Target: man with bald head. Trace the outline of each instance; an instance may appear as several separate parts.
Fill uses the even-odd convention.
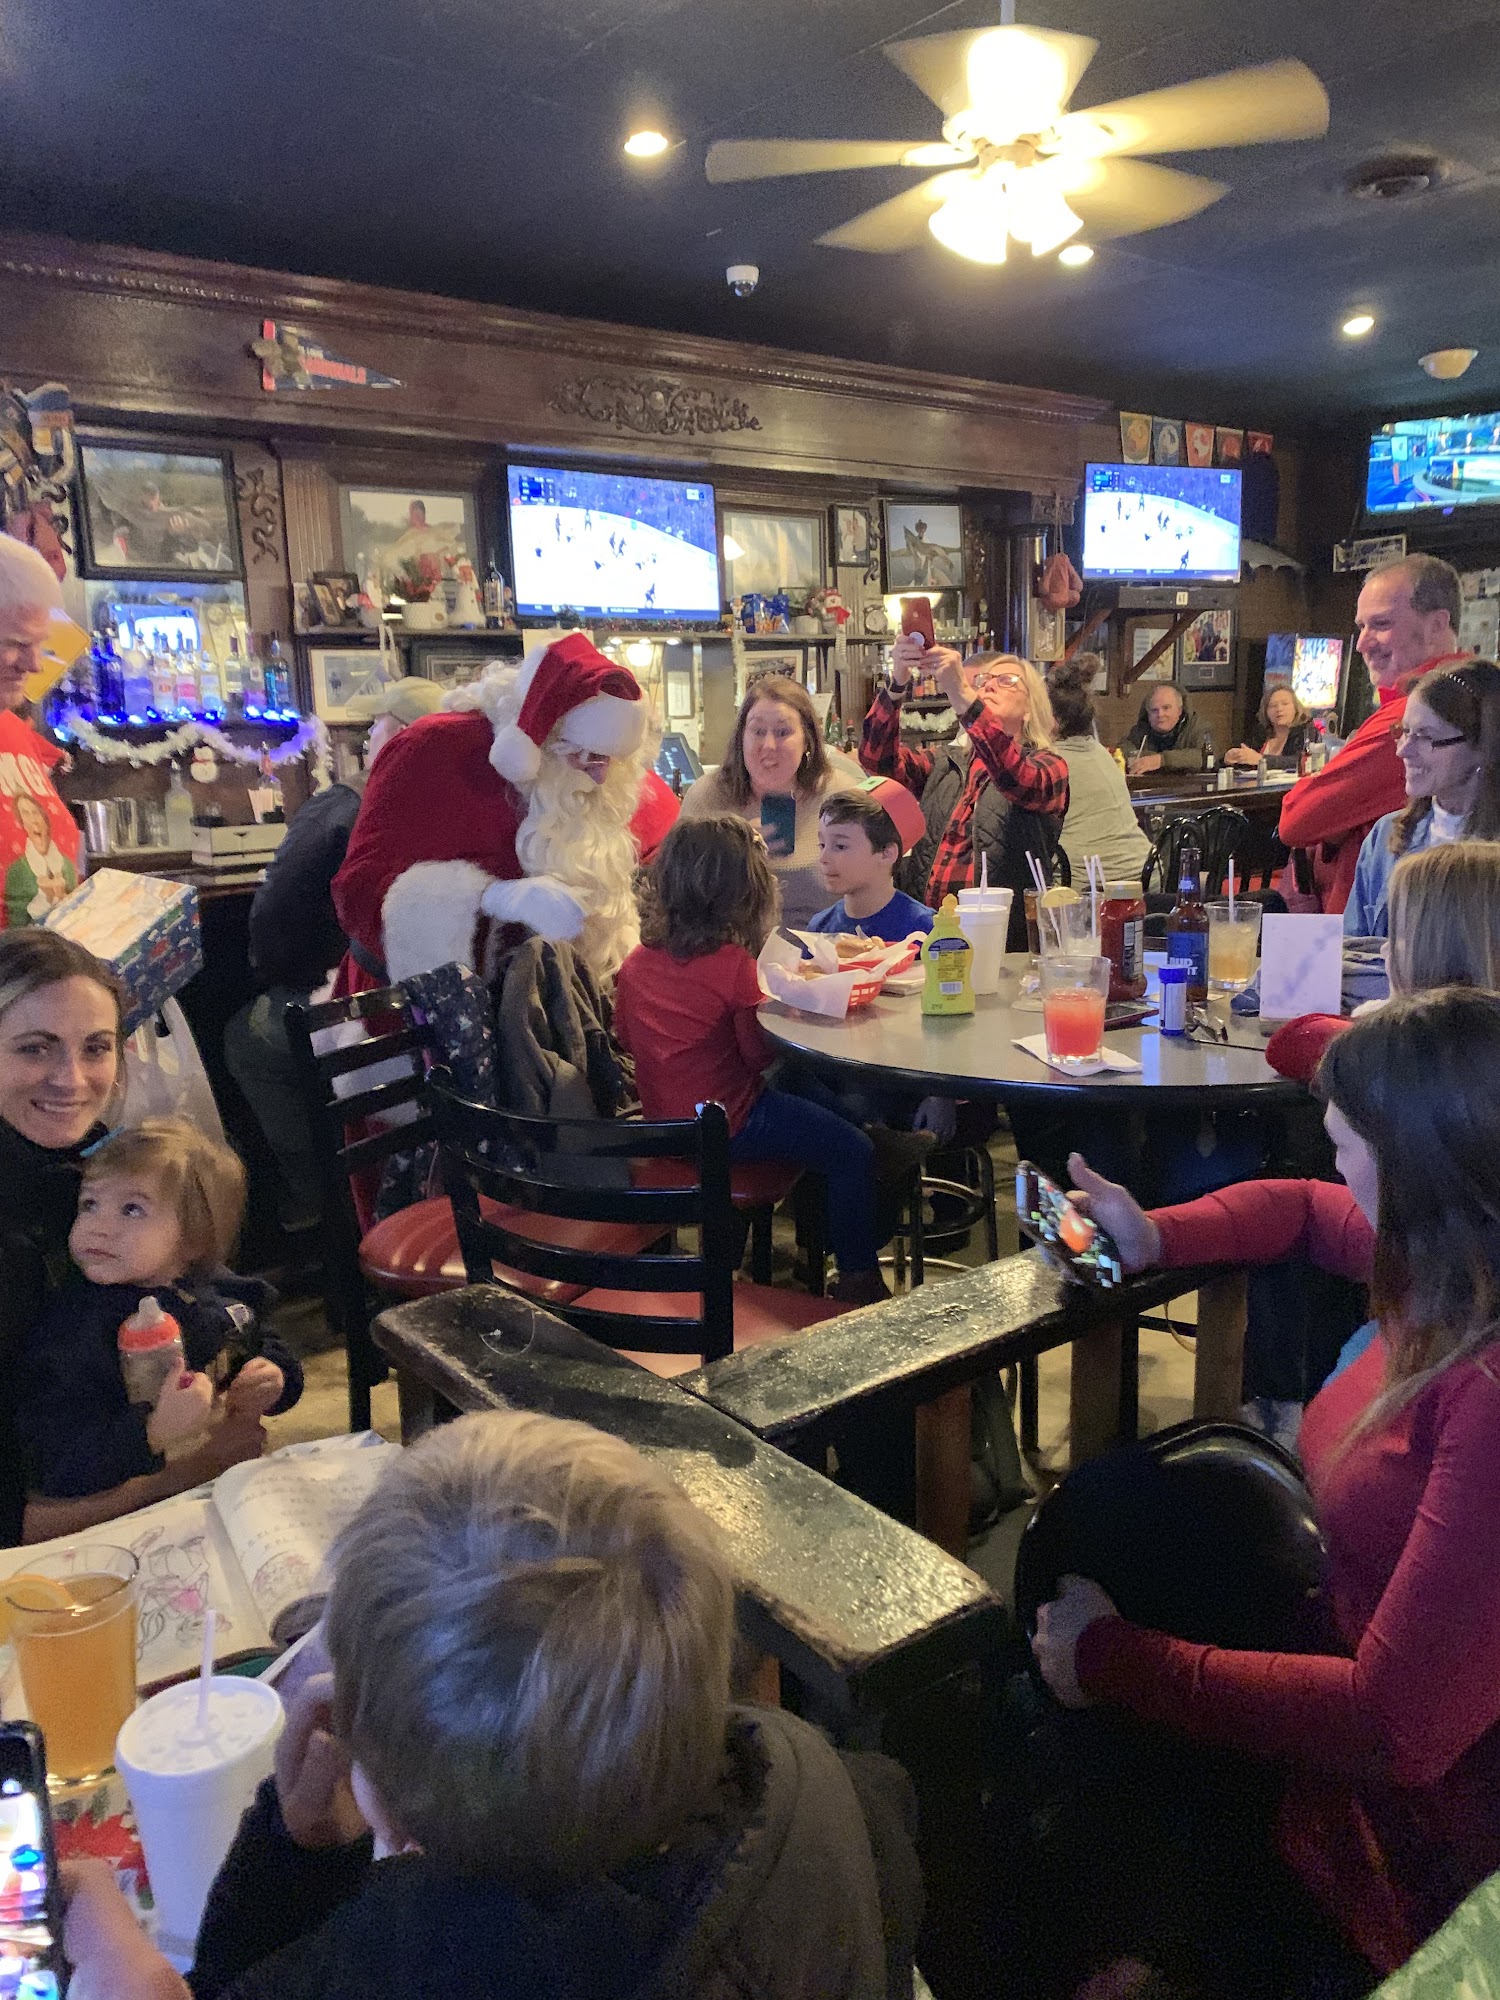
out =
[[[1281,811],[1279,833],[1285,846],[1310,850],[1322,910],[1342,914],[1350,894],[1361,844],[1375,821],[1405,804],[1404,776],[1392,736],[1404,715],[1407,696],[1423,675],[1467,658],[1457,645],[1462,591],[1457,571],[1436,557],[1418,554],[1370,572],[1360,593],[1356,613],[1356,643],[1377,696],[1377,707],[1324,769],[1300,779],[1288,792]]]

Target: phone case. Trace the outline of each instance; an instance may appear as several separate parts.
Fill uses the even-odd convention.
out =
[[[902,628],[904,634],[920,634],[929,648],[935,644],[935,630],[931,601],[924,597],[903,599]]]
[[[796,846],[796,800],[791,794],[771,795],[762,798],[760,814],[761,829],[769,849],[776,856],[790,855]]]
[[[1088,1286],[1106,1290],[1122,1284],[1124,1275],[1117,1246],[1103,1227],[1074,1207],[1064,1190],[1031,1162],[1021,1161],[1016,1170],[1016,1209],[1019,1228],[1034,1240],[1061,1275]]]

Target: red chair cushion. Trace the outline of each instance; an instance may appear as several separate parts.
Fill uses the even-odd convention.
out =
[[[735,1349],[796,1334],[852,1309],[833,1300],[738,1280],[733,1287]],[[615,1291],[595,1287],[571,1300],[567,1309],[611,1314],[627,1322],[631,1317],[694,1318],[701,1310],[701,1294]],[[702,1365],[702,1355],[636,1351],[622,1345],[619,1350],[629,1359],[664,1377],[682,1373]]]
[[[422,1298],[467,1284],[451,1204],[446,1196],[429,1199],[401,1210],[375,1225],[361,1240],[359,1255],[363,1274],[382,1290],[402,1299]],[[480,1198],[484,1216],[538,1242],[603,1254],[634,1256],[648,1248],[662,1233],[654,1226],[599,1223],[541,1215]],[[506,1283],[543,1303],[567,1304],[585,1288],[496,1265],[496,1274]]]
[[[783,1162],[753,1162],[733,1165],[731,1169],[731,1199],[734,1207],[753,1209],[776,1205],[790,1194],[801,1176],[801,1168]],[[695,1169],[690,1161],[665,1158],[638,1159],[632,1163],[632,1183],[637,1186],[668,1189],[693,1186]]]

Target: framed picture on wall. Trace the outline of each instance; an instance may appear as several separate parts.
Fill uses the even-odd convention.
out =
[[[377,605],[408,587],[440,580],[461,553],[478,564],[478,534],[476,504],[472,492],[342,486],[339,493],[344,562]]]
[[[960,589],[964,582],[964,570],[961,513],[958,504],[945,501],[888,501],[883,502],[887,590],[891,592]]]
[[[496,656],[494,652],[481,647],[467,646],[435,638],[412,640],[409,650],[410,670],[413,675],[432,679],[446,689],[463,686],[481,678],[485,669]]]
[[[725,509],[721,524],[725,594],[730,601],[751,592],[772,595],[782,591],[803,595],[821,587],[825,579],[823,518],[819,515],[802,515]]]
[[[868,510],[862,507],[836,506],[832,508],[833,558],[835,566],[868,570],[873,546],[873,520]]]
[[[243,571],[233,479],[228,454],[182,453],[80,443],[78,450],[82,534],[81,567],[84,575],[156,580],[175,578],[240,577]]]
[[[1128,622],[1127,655],[1128,664],[1125,693],[1138,684],[1145,690],[1150,683],[1173,680],[1175,671],[1175,647],[1169,644],[1143,676],[1139,673],[1140,663],[1170,632],[1170,621],[1139,619]]]
[[[1185,687],[1216,688],[1233,687],[1233,643],[1234,613],[1230,608],[1206,610],[1199,614],[1180,636],[1178,642],[1178,678]]]
[[[357,697],[379,693],[387,683],[387,676],[382,670],[383,656],[387,661],[391,656],[372,644],[363,648],[313,647],[308,649],[309,672],[314,713],[328,725],[354,721],[348,714],[347,704]]]

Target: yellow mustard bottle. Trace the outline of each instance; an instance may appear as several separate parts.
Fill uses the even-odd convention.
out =
[[[971,980],[972,947],[959,927],[957,898],[950,894],[945,897],[922,950],[925,975],[921,1006],[923,1015],[962,1015],[975,1013],[975,1001]]]

